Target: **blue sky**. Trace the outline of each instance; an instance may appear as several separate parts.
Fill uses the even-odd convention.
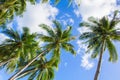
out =
[[[92,16],[100,18],[105,15],[109,15],[108,14],[116,9],[119,9],[120,7],[119,5],[116,5],[116,0],[81,0],[81,4],[78,8],[77,5],[78,2],[79,4],[79,0],[75,0],[75,1],[69,8],[67,0],[61,0],[61,2],[56,6],[52,5],[52,1],[51,4],[45,4],[39,5],[41,4],[34,5],[26,4],[28,5],[26,11],[23,15],[23,18],[19,17],[17,17],[15,18],[13,23],[9,24],[9,26],[12,25],[17,29],[19,30],[24,26],[28,26],[30,29],[32,34],[34,32],[39,32],[46,33],[38,27],[39,24],[44,23],[48,25],[52,26],[52,20],[56,19],[62,23],[64,29],[68,25],[72,25],[73,27],[72,35],[78,36],[79,34],[84,32],[88,30],[87,29],[79,27],[79,23],[84,20],[87,20],[88,17]],[[92,59],[90,58],[90,54],[85,54],[86,46],[81,44],[81,41],[77,40],[73,41],[72,42],[72,43],[75,47],[77,54],[78,55],[74,56],[69,53],[62,50],[61,57],[61,61],[59,65],[59,69],[56,71],[55,72],[55,79],[53,80],[93,80],[94,75],[96,68],[96,64],[97,66],[98,59]],[[108,62],[108,60],[109,56],[107,51],[105,51],[102,63],[100,78],[99,80],[119,80],[120,78],[119,73],[120,75],[120,69],[119,71],[120,63],[120,58],[117,63],[112,63]],[[8,80],[8,78],[12,75],[10,75],[5,72],[5,70],[0,70],[0,80]],[[120,43],[118,42],[114,42],[116,46],[119,57],[120,57],[120,51],[119,47]],[[0,42],[4,40],[5,36],[1,34],[0,35]],[[26,80],[24,77],[23,79],[19,79],[22,80]],[[17,27],[17,28],[15,27],[16,25]]]

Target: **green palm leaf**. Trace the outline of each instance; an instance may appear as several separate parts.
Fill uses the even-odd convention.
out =
[[[107,41],[107,46],[110,56],[109,61],[110,61],[114,62],[118,60],[118,57],[117,52],[114,45],[113,44],[108,38],[107,40],[106,43]]]

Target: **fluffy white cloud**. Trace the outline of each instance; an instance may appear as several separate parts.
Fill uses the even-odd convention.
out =
[[[74,21],[72,17],[70,17],[72,16],[68,14],[64,14],[64,15],[60,17],[59,21],[62,23],[63,23],[64,26],[69,25],[73,25],[74,23]]]
[[[24,27],[22,26],[26,26],[29,27],[31,32],[38,32],[42,30],[38,27],[38,25],[43,23],[48,25],[52,25],[52,19],[53,21],[58,13],[58,9],[54,7],[47,3],[48,4],[40,4],[32,5],[28,3],[27,2],[28,5],[26,11],[23,15],[23,17],[21,17],[17,18],[18,25],[21,26],[18,28]]]
[[[91,53],[85,53],[87,50],[87,45],[81,43],[83,42],[79,40],[77,41],[78,47],[79,47],[77,52],[78,54],[82,53],[82,55],[81,59],[82,57],[80,66],[86,69],[87,70],[88,70],[94,67],[94,63],[92,59],[91,58]]]
[[[84,53],[87,49],[86,45],[81,43],[83,42],[80,40],[77,41],[78,47],[77,54]]]
[[[82,40],[78,40],[77,42],[78,46],[77,54],[81,54],[82,52],[81,59],[82,57],[80,66],[86,69],[87,70],[88,70],[94,67],[94,63],[92,59],[91,58],[91,53],[85,53],[87,50],[87,44],[83,44],[83,41]],[[80,33],[81,34],[85,32],[88,32],[90,30],[88,28],[80,27],[82,28],[78,28],[78,30]]]
[[[81,66],[87,70],[91,69],[92,67],[93,69],[94,63],[91,59],[91,54],[85,54],[82,56],[81,65]]]
[[[117,6],[116,5],[116,0],[81,0],[79,8],[75,8],[75,10],[74,11],[77,16],[80,16],[80,13],[85,21],[88,17],[92,16],[100,18],[101,17],[105,15],[107,15],[113,10],[117,9],[119,7]],[[78,4],[78,0],[75,0],[75,5]]]

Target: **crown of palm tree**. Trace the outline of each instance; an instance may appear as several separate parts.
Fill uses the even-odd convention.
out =
[[[35,41],[36,34],[31,34],[29,33],[29,29],[25,27],[23,29],[23,33],[21,34],[20,35],[18,31],[14,31],[12,28],[4,30],[2,33],[9,37],[9,38],[4,41],[0,46],[0,52],[1,50],[0,55],[0,66],[6,66],[9,71],[10,69],[10,72],[13,72],[17,66],[17,65],[19,62],[19,61],[23,60],[24,62],[29,60],[36,56],[36,51],[38,48],[38,42]]]
[[[72,44],[68,42],[70,42],[70,41],[75,39],[75,37],[71,35],[71,28],[73,27],[69,26],[68,27],[66,30],[62,31],[62,28],[59,22],[55,21],[52,22],[55,24],[55,28],[53,29],[50,27],[44,24],[40,25],[40,27],[44,29],[48,34],[46,35],[42,34],[41,33],[40,38],[44,43],[45,41],[45,45],[44,48],[51,50],[52,50],[53,54],[53,56],[51,56],[55,59],[52,61],[56,61],[55,60],[59,63],[60,59],[59,61],[60,57],[60,50],[61,48],[66,50],[67,51],[71,52],[72,54],[76,54],[76,53],[73,48],[74,48]],[[57,64],[56,66],[58,66]]]
[[[102,44],[105,43],[104,46],[105,49],[104,50],[107,48],[109,52],[110,56],[109,60],[114,62],[115,61],[119,58],[117,58],[117,53],[114,45],[113,44],[112,40],[118,40],[119,42],[120,38],[120,34],[119,33],[118,35],[119,31],[118,32],[119,28],[116,28],[116,26],[120,21],[115,19],[117,18],[117,13],[117,12],[116,11],[112,19],[113,20],[108,20],[110,19],[106,16],[105,15],[102,19],[98,20],[100,19],[96,19],[92,17],[91,16],[88,20],[90,21],[88,22],[84,22],[79,25],[82,26],[87,27],[91,30],[88,32],[86,32],[80,35],[80,39],[82,40],[86,40],[86,42],[84,43],[88,44],[88,51],[93,50],[93,54],[92,57],[95,58],[99,53],[101,49]]]

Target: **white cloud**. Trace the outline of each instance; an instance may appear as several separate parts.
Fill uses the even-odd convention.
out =
[[[81,63],[81,67],[85,68],[87,70],[91,69],[92,67],[93,69],[94,63],[91,59],[91,54],[84,54],[82,57]]]
[[[59,21],[62,23],[63,23],[64,26],[69,25],[73,25],[74,23],[74,21],[72,17],[70,17],[72,16],[68,14],[64,14],[64,15],[60,17]]]
[[[82,57],[80,66],[86,69],[87,70],[88,70],[94,67],[94,63],[92,59],[91,58],[91,54],[93,53],[89,52],[91,53],[86,53],[87,49],[87,45],[86,44],[82,44],[82,41],[80,40],[77,41],[78,47],[77,54],[82,54],[82,55],[81,59]]]
[[[82,51],[82,53],[86,51],[87,51],[87,44],[83,44],[84,41],[83,40],[79,40],[77,41],[78,47],[77,53],[80,54]],[[86,27],[81,27],[77,29],[79,32],[79,34],[82,34],[86,32],[90,32],[90,29]]]
[[[73,25],[74,24],[74,20],[71,18],[66,19],[64,20],[65,19],[60,20],[65,26],[68,25]]]
[[[80,5],[78,8],[75,7],[74,11],[77,16],[80,16],[80,13],[85,21],[88,17],[92,16],[100,18],[101,17],[105,15],[107,15],[113,10],[117,9],[119,7],[117,6],[116,5],[116,0],[81,0]],[[75,6],[78,2],[77,1],[79,0],[75,0]]]
[[[77,41],[78,47],[77,54],[79,54],[84,53],[87,49],[86,45],[81,43],[83,42],[80,40]]]
[[[74,24],[74,20],[71,18],[70,17],[69,22],[72,24]]]
[[[48,4],[41,4],[31,5],[28,3],[27,2],[28,5],[25,13],[24,13],[22,18],[20,17],[21,18],[17,18],[18,25],[21,26],[18,28],[24,27],[22,26],[26,26],[29,27],[31,32],[38,32],[42,30],[38,27],[38,25],[43,23],[48,25],[52,25],[52,19],[53,21],[58,13],[58,9],[54,7],[47,3]]]
[[[87,44],[83,44],[84,41],[80,40],[77,41],[78,47],[77,54],[83,54],[81,56],[82,60],[81,58],[81,64],[79,65],[87,70],[89,70],[94,67],[94,63],[92,59],[91,60],[91,55],[92,53],[91,52],[87,53],[86,54],[87,48]],[[82,28],[78,28],[78,30],[80,33],[81,34],[85,32],[88,32],[90,30],[88,28],[80,27]]]

